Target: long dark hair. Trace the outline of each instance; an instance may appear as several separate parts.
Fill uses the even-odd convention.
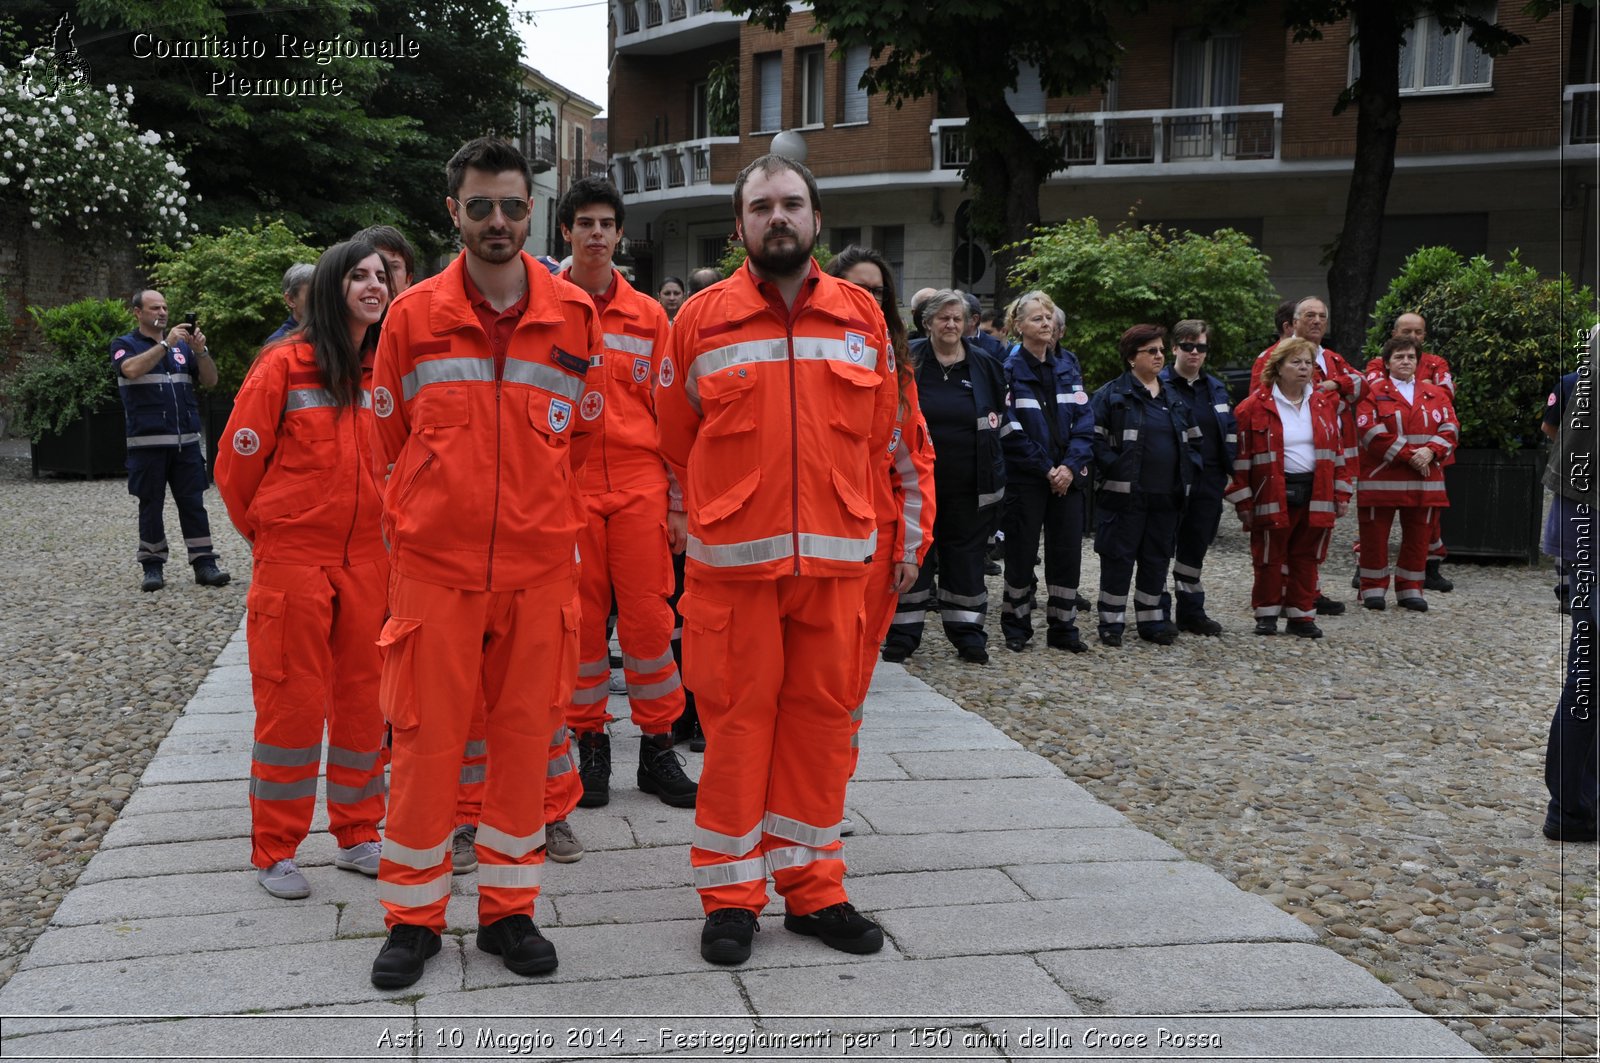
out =
[[[341,407],[354,406],[360,394],[363,354],[377,342],[379,324],[370,325],[359,349],[352,346],[348,328],[345,284],[348,274],[365,259],[378,254],[377,247],[364,240],[352,240],[332,246],[319,257],[311,280],[309,308],[298,337],[312,347],[315,361],[337,405]]]
[[[864,262],[872,264],[878,268],[884,281],[884,287],[879,303],[886,322],[889,337],[899,369],[897,377],[901,410],[906,406],[906,378],[915,376],[917,366],[908,346],[907,330],[899,311],[896,292],[897,287],[892,267],[878,250],[858,245],[849,245],[830,260],[824,271],[835,277],[841,277],[853,267]]]

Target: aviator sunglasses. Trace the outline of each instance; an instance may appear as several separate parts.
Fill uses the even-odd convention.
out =
[[[497,204],[506,219],[513,222],[521,221],[528,217],[531,207],[528,199],[508,198],[497,199],[481,197],[475,197],[464,201],[457,200],[458,206],[463,208],[468,218],[474,221],[483,221],[489,217]]]

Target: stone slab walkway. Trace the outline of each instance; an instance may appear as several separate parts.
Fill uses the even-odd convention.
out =
[[[474,947],[474,876],[456,877],[444,949],[407,993],[376,991],[367,976],[384,928],[371,880],[332,868],[333,842],[320,815],[300,856],[313,890],[306,901],[273,901],[247,868],[249,814],[245,799],[252,717],[242,628],[187,706],[100,848],[0,998],[0,1056],[9,1059],[572,1059],[625,1057],[815,1059],[1251,1058],[1480,1059],[1478,1052],[1355,965],[1319,945],[1308,927],[1142,831],[1004,734],[892,665],[880,665],[866,712],[860,766],[847,803],[858,832],[845,843],[853,902],[882,922],[889,944],[875,957],[849,957],[782,930],[780,906],[770,907],[749,964],[714,970],[698,957],[699,907],[689,881],[690,812],[668,808],[633,788],[624,751],[607,808],[579,811],[571,821],[589,853],[575,865],[546,864],[538,920],[562,958],[553,976],[523,980]],[[619,750],[630,750],[631,724],[612,725]]]

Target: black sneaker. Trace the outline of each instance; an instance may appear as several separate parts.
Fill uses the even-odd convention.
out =
[[[1345,603],[1328,598],[1320,593],[1315,602],[1315,610],[1319,616],[1339,616],[1345,614],[1346,608]]]
[[[701,955],[706,961],[721,965],[735,965],[744,963],[751,955],[753,933],[760,931],[756,916],[746,909],[732,908],[720,908],[708,914],[701,934]]]
[[[1597,824],[1591,821],[1586,824],[1557,819],[1547,814],[1542,830],[1544,836],[1552,841],[1580,843],[1597,841]]]
[[[1381,611],[1386,610],[1386,601],[1383,597],[1374,596],[1372,597],[1367,597],[1362,600],[1363,607],[1370,610]]]
[[[888,663],[903,663],[910,656],[912,651],[904,646],[884,644],[881,653],[881,661]]]
[[[1028,644],[1028,640],[1024,638],[1010,637],[1005,639],[1005,646],[1010,651],[1020,653],[1025,651]]]
[[[382,989],[395,989],[407,987],[418,981],[422,974],[426,960],[440,952],[440,935],[426,927],[407,924],[397,924],[390,929],[387,940],[374,961],[371,973],[372,985]]]
[[[637,784],[643,792],[656,795],[664,803],[672,807],[685,808],[695,807],[698,786],[685,774],[681,757],[676,753],[669,732],[657,735],[641,734],[639,767],[637,773]]]
[[[1422,612],[1427,612],[1429,608],[1428,604],[1424,598],[1418,597],[1408,597],[1410,598],[1399,599],[1398,604],[1401,608],[1413,611]]]
[[[1003,570],[1001,565],[997,562],[992,560],[985,560],[983,566],[985,576],[994,576],[1002,574]]]
[[[1306,619],[1302,620],[1289,620],[1285,628],[1289,634],[1303,638],[1318,639],[1322,638],[1324,633],[1316,624],[1314,620]]]
[[[1176,630],[1170,626],[1164,624],[1148,629],[1140,629],[1138,633],[1141,640],[1164,646],[1171,646],[1176,640]]]
[[[144,592],[152,592],[162,590],[165,584],[164,580],[163,569],[161,565],[145,565],[140,590]]]
[[[1455,584],[1441,573],[1441,559],[1430,559],[1425,564],[1425,572],[1424,589],[1447,593],[1453,591]]]
[[[221,587],[227,585],[231,580],[231,575],[219,568],[213,560],[204,560],[194,564],[194,576],[196,584],[213,587]]]
[[[554,971],[559,964],[554,946],[543,937],[529,914],[519,914],[505,917],[478,928],[476,940],[477,947],[486,953],[499,956],[507,969],[519,975],[535,975]]]
[[[969,663],[986,664],[991,660],[985,647],[974,645],[958,647],[957,652],[959,659]]]
[[[1098,635],[1101,645],[1109,647],[1120,647],[1123,642],[1123,634],[1120,632],[1103,632]]]
[[[1276,617],[1258,617],[1255,622],[1254,633],[1261,636],[1276,636],[1278,632],[1277,629],[1277,621]]]
[[[611,770],[611,756],[609,736],[605,731],[578,732],[579,772],[583,792],[578,801],[579,806],[589,808],[605,806],[609,801],[609,782]]]
[[[827,946],[839,951],[856,954],[868,954],[877,952],[882,948],[884,940],[881,928],[869,919],[861,915],[847,902],[841,902],[805,916],[798,916],[785,912],[784,929],[803,935],[817,937]]]
[[[1221,624],[1203,613],[1198,615],[1180,619],[1177,626],[1181,631],[1202,636],[1218,636],[1222,633],[1223,629]]]
[[[1047,645],[1052,648],[1065,650],[1076,654],[1086,652],[1087,648],[1076,628],[1061,632],[1052,632],[1047,635]]]

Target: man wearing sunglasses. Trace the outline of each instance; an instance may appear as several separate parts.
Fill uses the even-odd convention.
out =
[[[448,163],[446,208],[465,248],[445,270],[412,286],[391,304],[376,354],[373,395],[376,473],[387,481],[382,522],[392,567],[380,702],[392,729],[391,796],[377,885],[390,935],[372,966],[372,983],[384,989],[412,985],[438,950],[451,888],[452,837],[461,764],[472,713],[481,691],[486,720],[487,782],[475,839],[479,893],[477,946],[522,976],[554,971],[558,957],[531,920],[546,848],[543,807],[549,746],[575,682],[578,650],[577,538],[584,521],[576,484],[597,423],[580,412],[605,402],[599,363],[602,348],[598,318],[588,297],[522,251],[530,211],[531,175],[522,153],[505,141],[482,137],[463,146]]]

